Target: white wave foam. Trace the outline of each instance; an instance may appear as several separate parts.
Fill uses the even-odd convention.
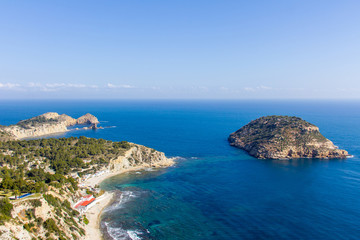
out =
[[[138,197],[139,197],[140,193],[138,193],[130,191],[125,191],[121,192],[119,199],[115,200],[115,203],[113,204],[109,207],[104,210],[104,212],[107,212],[112,211],[116,209],[120,209],[124,207],[124,204]]]
[[[354,158],[354,155],[350,155],[348,156],[346,157],[348,158]]]
[[[176,157],[171,157],[172,160],[185,160],[188,159],[180,156],[174,156]]]
[[[142,232],[135,230],[127,230],[127,233],[129,237],[133,240],[141,240],[141,238],[137,235],[139,234],[143,233]]]
[[[111,227],[109,222],[105,222],[104,224],[107,232],[110,237],[115,240],[126,239],[137,240],[141,240],[141,237],[139,237],[139,234],[142,234],[142,232],[138,230],[125,230],[121,228],[117,227],[118,228],[112,227]]]

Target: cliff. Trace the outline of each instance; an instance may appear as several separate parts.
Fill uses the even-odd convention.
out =
[[[118,156],[111,160],[108,167],[110,171],[115,172],[120,172],[134,168],[139,167],[164,167],[172,165],[174,163],[172,159],[166,158],[164,153],[155,150],[144,146],[135,144],[131,144],[131,148],[122,156]]]
[[[347,151],[338,149],[332,142],[321,134],[318,127],[297,117],[281,116],[267,116],[252,121],[235,132],[231,134],[228,139],[230,145],[237,147],[246,151],[251,155],[257,158],[264,159],[278,159],[301,158],[345,158],[349,155]]]
[[[0,131],[0,141],[2,134],[8,134],[9,137],[6,139],[16,139],[31,138],[60,133],[68,131],[68,127],[78,124],[82,125],[85,124],[95,124],[99,123],[98,119],[94,116],[88,113],[82,116],[77,119],[75,119],[65,114],[60,115],[55,112],[50,112],[25,120],[23,120],[14,125],[6,126],[2,127]]]

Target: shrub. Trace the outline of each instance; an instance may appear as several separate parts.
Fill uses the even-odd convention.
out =
[[[50,218],[46,220],[43,225],[45,229],[49,231],[50,232],[60,233],[58,232],[60,231],[55,222],[53,219]]]
[[[84,216],[83,221],[87,226],[89,224],[89,220],[85,217],[87,216]]]
[[[33,199],[35,200],[31,200],[29,201],[32,206],[36,208],[37,207],[41,207],[42,206],[42,202],[38,199]]]
[[[4,199],[0,199],[0,214],[5,216],[7,217],[11,217],[11,212],[13,208],[13,206],[10,202],[8,198],[2,198]]]

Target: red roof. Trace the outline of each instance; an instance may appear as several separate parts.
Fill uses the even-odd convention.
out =
[[[96,199],[94,198],[89,199],[91,200],[81,202],[81,204],[79,205],[83,206],[87,206],[88,205]]]
[[[91,200],[82,201],[75,206],[75,208],[77,208],[81,206],[85,206],[85,207],[91,203],[96,199],[94,198],[89,199]]]

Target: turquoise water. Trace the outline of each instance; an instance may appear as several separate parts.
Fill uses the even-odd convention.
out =
[[[108,238],[119,239],[360,239],[360,233],[360,110],[360,102],[302,101],[167,101],[110,101],[22,102],[0,102],[0,111],[5,114],[0,117],[0,124],[5,125],[48,111],[55,111],[77,117],[88,112],[98,116],[103,126],[113,127],[95,131],[72,131],[60,136],[77,136],[81,135],[118,141],[123,140],[139,143],[165,152],[168,157],[181,157],[175,166],[167,169],[157,170],[152,169],[116,176],[101,183],[104,189],[118,191],[116,201],[103,213],[102,226],[103,231]],[[241,150],[229,146],[227,142],[228,135],[253,119],[265,115],[296,115],[318,126],[321,132],[338,146],[349,151],[355,157],[344,160],[318,160],[304,159],[284,161],[254,159]]]

